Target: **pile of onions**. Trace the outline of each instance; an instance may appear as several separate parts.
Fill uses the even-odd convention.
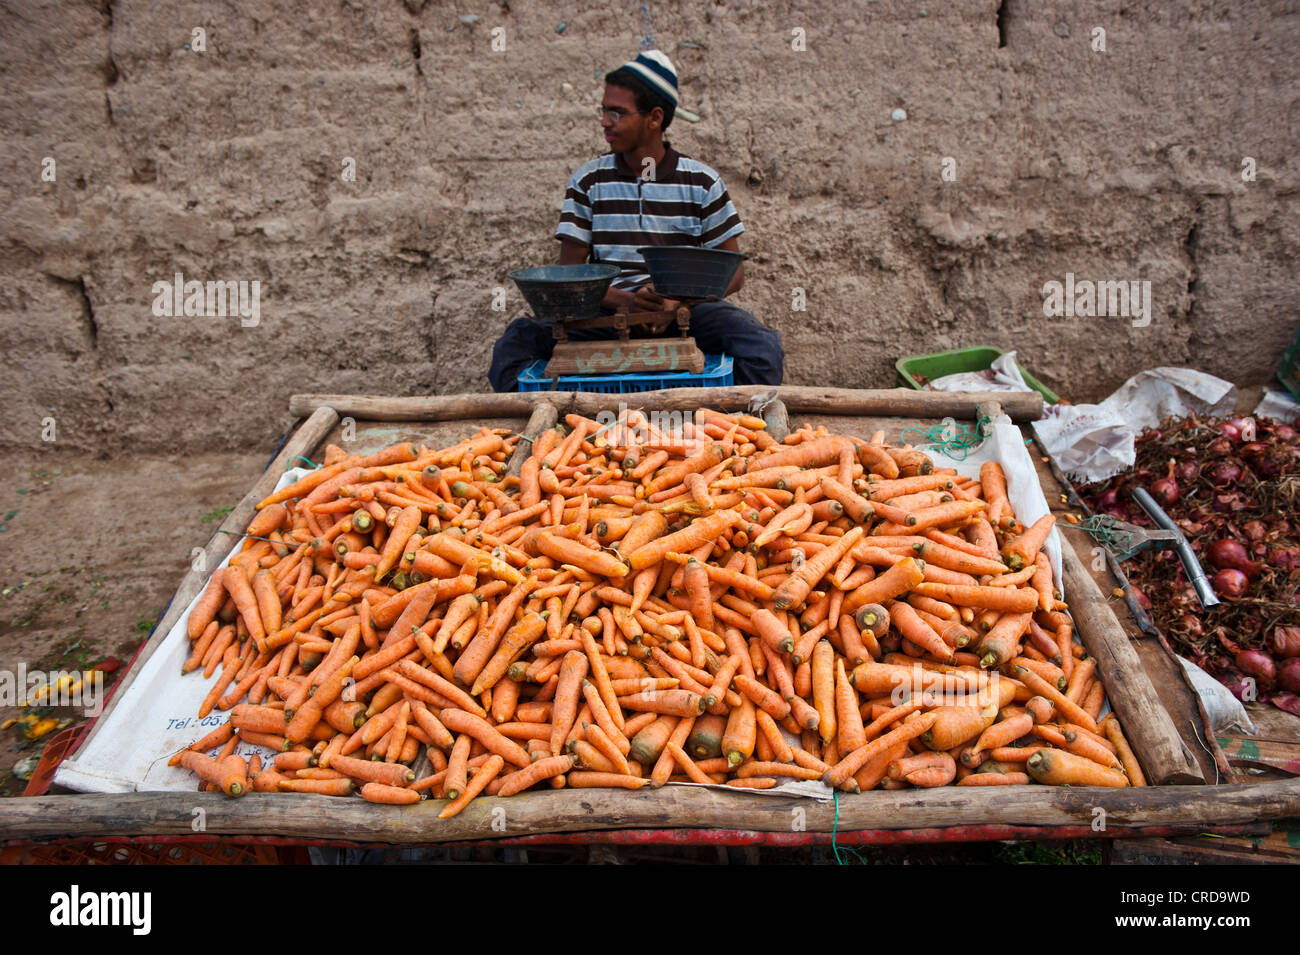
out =
[[[1146,597],[1153,620],[1179,652],[1220,679],[1239,696],[1270,702],[1300,716],[1300,437],[1294,427],[1268,418],[1205,419],[1194,416],[1168,419],[1137,437],[1135,467],[1109,480],[1082,488],[1079,494],[1091,509],[1145,527],[1154,526],[1130,496],[1134,487],[1145,487],[1185,532],[1223,604],[1208,611],[1202,609],[1173,550],[1146,551],[1123,565],[1133,585]]]

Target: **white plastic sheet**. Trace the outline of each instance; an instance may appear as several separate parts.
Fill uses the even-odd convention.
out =
[[[1191,369],[1162,367],[1141,372],[1129,379],[1099,405],[1052,405],[1047,408],[1044,418],[1033,424],[1037,436],[1065,473],[1080,483],[1096,483],[1129,468],[1135,463],[1134,438],[1145,428],[1153,427],[1168,416],[1185,416],[1193,412],[1209,415],[1226,415],[1234,410],[1236,397],[1233,383]]]
[[[140,791],[194,791],[197,782],[190,771],[166,766],[168,758],[226,722],[229,714],[217,709],[201,720],[196,715],[213,682],[202,678],[202,670],[181,676],[181,667],[189,655],[188,617],[199,598],[197,594],[135,678],[100,726],[94,738],[56,771],[54,783],[80,792],[113,793]],[[241,742],[236,751],[242,755],[259,753],[265,762],[274,755],[270,749]],[[310,473],[302,468],[287,471],[276,487],[284,487]],[[225,567],[242,545],[242,538],[234,539],[233,547],[219,566]]]

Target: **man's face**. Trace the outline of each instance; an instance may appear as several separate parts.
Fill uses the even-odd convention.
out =
[[[647,144],[658,126],[659,108],[652,109],[650,114],[638,113],[634,93],[623,87],[606,85],[602,101],[602,109],[609,111],[602,116],[601,122],[606,140],[613,152],[623,153]]]

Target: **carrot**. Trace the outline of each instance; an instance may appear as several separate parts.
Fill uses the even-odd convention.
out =
[[[509,762],[522,767],[530,764],[531,760],[526,751],[516,743],[502,735],[485,719],[458,709],[443,709],[438,715],[440,722],[449,730],[456,733],[465,733],[477,740],[489,751],[500,755]]]
[[[946,785],[952,782],[957,772],[957,766],[952,756],[945,752],[934,752],[891,761],[886,774],[893,779],[900,779],[920,788],[928,788]]]
[[[246,765],[242,757],[231,755],[218,760],[192,750],[188,750],[181,752],[177,765],[198,775],[201,780],[216,785],[228,796],[235,797],[243,795],[249,788]]]
[[[296,779],[280,778],[278,782],[279,791],[332,796],[351,796],[356,788],[354,781],[350,778],[322,779]]]
[[[628,775],[581,771],[576,770],[568,773],[567,784],[573,788],[612,788],[637,789],[650,784],[651,780]]]
[[[587,675],[589,663],[585,654],[574,649],[565,655],[562,663],[552,711],[552,730],[550,740],[550,747],[553,756],[559,756],[565,740],[574,724],[582,682]]]
[[[935,717],[934,724],[920,739],[933,750],[951,750],[977,737],[991,725],[996,715],[996,706],[982,707],[977,705],[960,704],[935,707],[930,713]]]
[[[229,570],[221,576],[223,585],[233,601],[248,631],[261,650],[265,650],[266,632],[260,615],[257,600],[246,577],[240,570]]]
[[[1106,736],[1115,747],[1131,786],[1142,787],[1147,785],[1146,779],[1136,756],[1124,735],[1117,719],[1112,713],[1103,720],[1100,727]]]
[[[1129,780],[1121,771],[1106,767],[1080,756],[1059,750],[1041,749],[1034,753],[1025,763],[1027,773],[1038,782],[1050,785],[1124,787],[1129,786]]]
[[[889,601],[887,606],[892,624],[903,637],[940,660],[945,661],[952,659],[952,650],[937,632],[921,618],[917,611],[909,604],[899,601]]]
[[[187,626],[190,641],[196,641],[202,636],[227,598],[227,593],[223,584],[224,568],[218,568],[212,575],[206,587],[190,611]]]
[[[841,752],[850,752],[865,745],[867,741],[862,721],[856,692],[846,674],[843,659],[836,657],[835,662],[835,683],[834,696],[838,747]]]
[[[439,812],[438,818],[443,819],[450,818],[458,814],[494,780],[504,767],[505,762],[499,754],[492,754],[476,772],[458,798],[452,801]]]
[[[1030,613],[1037,609],[1037,593],[1029,589],[949,585],[925,582],[914,586],[915,593],[957,605],[996,610],[1011,613]]]
[[[838,725],[835,688],[836,682],[836,673],[834,665],[835,653],[829,641],[823,639],[818,641],[812,656],[812,688],[813,704],[819,716],[818,731],[824,743],[828,743],[836,738]]]
[[[1015,666],[1013,670],[1013,676],[1020,680],[1034,693],[1045,698],[1054,705],[1058,713],[1091,732],[1097,732],[1098,726],[1091,716],[1057,689],[1035,673],[1021,666]]]
[[[1027,630],[1032,619],[1032,613],[1004,613],[980,641],[977,652],[980,657],[980,665],[985,668],[997,667],[1006,663],[1014,657],[1019,650],[1020,642]]]
[[[538,536],[536,546],[542,553],[562,563],[575,565],[598,575],[617,578],[625,577],[629,571],[628,566],[614,557],[601,551],[588,548],[579,543],[549,532],[543,532]]]
[[[501,796],[512,795],[545,780],[558,776],[569,771],[577,760],[573,755],[565,754],[544,758],[530,764],[522,769],[503,777],[502,785],[497,794]]]
[[[803,567],[796,571],[778,588],[773,600],[774,607],[779,610],[803,604],[811,590],[831,569],[863,536],[864,530],[859,525],[842,536],[833,544],[804,562]]]
[[[987,520],[994,525],[998,525],[1004,513],[1010,511],[1005,475],[1000,465],[995,461],[987,461],[981,467],[979,476],[984,498],[988,505]]]
[[[845,597],[842,606],[842,612],[852,614],[864,605],[881,603],[912,590],[922,583],[924,576],[921,564],[910,557],[904,557],[894,564],[888,570],[862,585]]]
[[[347,472],[347,463],[352,458],[346,458],[342,461],[314,470],[297,481],[271,494],[256,505],[258,510],[295,498],[303,498],[319,486],[328,482]]]
[[[790,704],[782,698],[780,694],[744,674],[737,674],[732,681],[740,692],[750,699],[753,704],[777,720],[784,719],[791,711]]]
[[[763,608],[755,612],[750,618],[750,622],[754,630],[763,641],[767,645],[776,652],[787,653],[794,651],[794,641],[787,626],[780,621],[772,611]]]
[[[625,709],[642,712],[651,712],[676,716],[697,716],[705,710],[706,704],[704,697],[699,694],[681,689],[665,689],[663,690],[643,690],[631,695],[618,697],[618,703]]]
[[[823,774],[823,781],[833,788],[840,788],[872,757],[889,750],[899,743],[905,743],[929,731],[935,722],[937,716],[933,713],[909,716],[901,725],[884,735],[843,756],[840,761]]]
[[[732,510],[723,510],[700,518],[682,530],[656,539],[642,546],[628,556],[627,561],[632,571],[638,571],[659,563],[668,551],[688,551],[714,540],[740,520],[739,514]]]
[[[757,727],[754,704],[746,697],[742,697],[741,705],[731,710],[722,739],[722,750],[729,767],[735,767],[752,755],[755,747]]]
[[[1026,735],[1034,728],[1034,717],[1028,713],[1006,719],[991,726],[982,733],[970,752],[977,754],[985,751],[1007,746],[1014,741]]]
[[[392,786],[376,782],[370,782],[361,787],[361,796],[371,802],[392,805],[407,805],[418,802],[421,798],[420,793],[411,789]]]
[[[1045,542],[1055,523],[1055,516],[1049,513],[1039,519],[1022,534],[1010,542],[1003,550],[1007,565],[1014,571],[1033,564],[1040,549]]]
[[[935,541],[928,540],[911,545],[915,555],[929,564],[953,571],[977,576],[982,575],[999,575],[1006,574],[1008,569],[1000,560],[970,553]]]

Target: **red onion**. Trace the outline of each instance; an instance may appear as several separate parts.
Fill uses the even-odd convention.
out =
[[[1225,438],[1219,438],[1212,441],[1207,445],[1206,450],[1208,456],[1216,458],[1226,456],[1232,452],[1232,444]]]
[[[1249,577],[1255,577],[1263,568],[1262,563],[1250,561],[1245,547],[1237,541],[1229,539],[1222,539],[1214,542],[1207,550],[1207,559],[1215,568],[1222,569],[1229,568],[1242,571]]]
[[[1110,488],[1101,494],[1098,499],[1097,504],[1098,508],[1104,511],[1109,511],[1119,505],[1119,493],[1118,488]]]
[[[1274,657],[1285,659],[1300,657],[1300,626],[1276,626],[1270,636],[1269,645]]]
[[[1297,433],[1293,428],[1287,425],[1279,423],[1272,429],[1273,437],[1282,442],[1288,444],[1296,442]]]
[[[1246,649],[1238,652],[1235,657],[1234,662],[1236,666],[1243,674],[1256,678],[1262,688],[1268,688],[1272,686],[1276,675],[1276,669],[1273,659],[1262,651]]]
[[[1240,435],[1240,431],[1238,427],[1231,422],[1224,422],[1219,427],[1220,434],[1224,437],[1231,441],[1239,440]]]
[[[1245,523],[1242,528],[1244,536],[1249,540],[1253,542],[1258,542],[1263,540],[1267,532],[1267,527],[1262,521],[1256,520],[1252,520]]]
[[[1228,420],[1227,425],[1235,428],[1241,439],[1246,442],[1254,442],[1256,435],[1257,423],[1253,417],[1239,417]]]
[[[1235,462],[1231,460],[1222,460],[1216,462],[1205,472],[1212,484],[1223,487],[1236,484],[1241,476],[1241,467]]]
[[[1220,513],[1227,513],[1241,509],[1242,505],[1240,495],[1236,493],[1231,492],[1229,493],[1217,494],[1214,496],[1213,505],[1214,510]]]
[[[1166,507],[1176,504],[1181,496],[1180,488],[1174,477],[1175,462],[1172,458],[1168,463],[1168,469],[1166,477],[1155,482],[1152,486],[1152,493],[1157,502]]]
[[[1300,548],[1294,547],[1274,547],[1268,551],[1268,563],[1277,570],[1287,573],[1300,569]]]
[[[1130,585],[1134,596],[1138,604],[1145,610],[1149,612],[1152,610],[1152,602],[1141,590],[1134,586]]]
[[[1277,670],[1276,678],[1278,686],[1289,692],[1300,692],[1300,657],[1294,657],[1283,662]]]
[[[1220,570],[1215,574],[1212,582],[1215,591],[1219,596],[1230,599],[1244,596],[1249,583],[1246,575],[1237,569],[1226,568]]]
[[[1270,697],[1269,701],[1275,706],[1300,717],[1300,697],[1293,693],[1282,692],[1284,693],[1273,693]]]
[[[1257,698],[1257,688],[1251,684],[1247,684],[1241,673],[1233,669],[1229,669],[1216,673],[1216,677],[1238,700],[1249,701]],[[1250,693],[1246,692],[1249,685]]]
[[[1179,480],[1187,484],[1193,483],[1199,475],[1200,471],[1198,463],[1189,459],[1177,465],[1175,472]]]

